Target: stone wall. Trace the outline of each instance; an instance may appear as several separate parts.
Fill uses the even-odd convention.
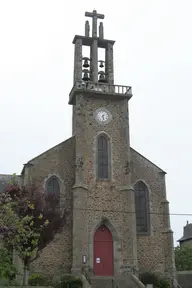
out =
[[[192,288],[192,271],[177,271],[177,280],[179,285],[183,288]]]
[[[37,272],[48,275],[51,277],[64,273],[69,273],[71,268],[72,254],[72,187],[74,184],[75,154],[74,137],[72,137],[39,156],[33,159],[29,163],[33,165],[27,165],[24,171],[23,178],[25,182],[35,183],[43,191],[45,191],[46,183],[49,178],[54,175],[59,179],[60,189],[60,204],[61,210],[65,209],[67,214],[66,222],[63,228],[62,232],[56,234],[52,242],[42,250],[40,256],[36,261],[32,263],[30,268],[32,272]]]
[[[174,267],[173,242],[172,236],[172,232],[170,228],[170,222],[168,212],[169,214],[169,204],[166,198],[165,177],[165,173],[158,167],[152,163],[133,149],[131,149],[132,171],[132,180],[133,186],[138,180],[142,180],[148,187],[149,195],[150,231],[151,230],[149,235],[145,235],[137,236],[138,261],[139,265],[140,272],[148,271],[152,271],[161,273],[166,274],[172,273],[171,271]]]
[[[169,205],[166,198],[165,179],[165,172],[156,166],[137,152],[129,147],[129,133],[128,106],[126,100],[108,99],[87,97],[81,94],[76,97],[76,105],[74,109],[74,123],[76,135],[32,160],[25,167],[23,177],[23,184],[34,182],[43,190],[45,190],[47,180],[54,175],[59,179],[61,191],[61,207],[67,208],[68,212],[67,222],[62,232],[57,234],[54,239],[41,253],[40,258],[31,265],[31,270],[51,277],[72,271],[80,272],[82,267],[82,256],[86,255],[87,261],[85,265],[93,269],[93,240],[96,229],[103,223],[109,228],[113,235],[114,247],[114,266],[115,275],[137,265],[138,258],[140,272],[151,271],[170,274],[174,267],[173,244],[173,237],[169,220]],[[134,192],[132,187],[139,179],[145,182],[149,190],[150,214],[151,235],[136,237],[135,209]],[[101,133],[105,133],[110,140],[110,180],[98,180],[96,168],[97,160],[97,136]],[[105,126],[98,123],[95,119],[95,111],[102,107],[108,109],[113,119]],[[126,164],[132,162],[132,173],[126,169]]]
[[[192,239],[187,239],[187,240],[180,242],[180,246],[182,247],[186,245],[192,245]]]
[[[74,111],[76,124],[75,122],[76,130],[76,156],[82,158],[83,162],[83,166],[79,174],[77,170],[76,176],[78,176],[82,179],[76,178],[77,182],[79,180],[86,185],[92,186],[96,184],[97,176],[96,166],[97,158],[97,138],[99,134],[104,133],[108,136],[110,144],[110,154],[111,166],[110,172],[111,176],[109,180],[116,186],[126,185],[130,184],[129,174],[126,173],[126,164],[130,157],[129,148],[129,132],[128,109],[128,105],[127,100],[123,99],[103,99],[104,95],[97,95],[95,98],[90,96],[90,97],[81,94],[76,96],[76,110]],[[103,125],[95,120],[98,109],[107,109],[110,114],[108,118],[112,118],[110,122],[105,125]]]
[[[122,98],[117,99],[105,98],[103,94],[95,96],[80,94],[76,96],[76,106],[74,112],[76,116],[76,157],[82,160],[83,165],[79,167],[76,172],[76,183],[73,194],[74,196],[73,208],[74,206],[73,217],[73,259],[74,271],[80,269],[82,265],[82,256],[87,255],[87,265],[93,269],[93,245],[94,233],[99,226],[103,223],[110,229],[113,235],[114,245],[114,270],[117,274],[126,267],[135,266],[137,261],[136,248],[136,241],[134,205],[134,192],[130,187],[130,176],[125,167],[130,155],[129,150],[128,101]],[[109,140],[110,177],[106,180],[97,179],[97,137],[103,132]],[[95,118],[97,109],[108,109],[110,121],[105,126],[97,122]]]

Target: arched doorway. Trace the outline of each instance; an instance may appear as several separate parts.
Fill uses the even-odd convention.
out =
[[[113,276],[114,272],[114,268],[113,249],[113,240],[112,235],[110,231],[105,225],[101,225],[96,231],[94,237],[94,274],[100,276]]]

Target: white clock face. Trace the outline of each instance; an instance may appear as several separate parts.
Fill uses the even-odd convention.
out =
[[[95,120],[100,124],[104,124],[104,125],[109,123],[112,119],[112,116],[110,112],[105,108],[99,107],[101,108],[99,108],[95,111],[94,116]]]
[[[109,116],[107,112],[105,111],[100,111],[97,113],[97,117],[100,122],[106,122],[108,120]]]

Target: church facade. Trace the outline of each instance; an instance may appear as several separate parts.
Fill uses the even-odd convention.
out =
[[[57,275],[63,273],[82,274],[82,269],[86,269],[90,274],[98,276],[114,276],[126,273],[152,271],[173,277],[174,270],[173,233],[170,227],[169,210],[169,203],[166,197],[165,172],[136,151],[130,147],[129,124],[129,112],[128,105],[132,95],[132,90],[130,86],[114,85],[113,48],[115,41],[104,39],[103,22],[99,26],[99,33],[97,33],[97,19],[104,19],[104,15],[98,14],[94,9],[93,13],[86,12],[85,16],[92,18],[92,33],[90,33],[90,26],[87,20],[85,24],[85,36],[75,35],[73,42],[75,48],[74,59],[74,82],[69,97],[69,103],[73,110],[72,129],[73,133],[72,137],[38,156],[24,165],[21,177],[22,184],[27,185],[34,183],[46,193],[55,193],[59,194],[60,209],[67,211],[66,223],[60,233],[56,234],[54,240],[41,251],[40,257],[31,265],[31,270],[49,275]],[[98,48],[105,49],[105,59],[98,61]],[[82,55],[82,46],[90,46],[90,55]]]

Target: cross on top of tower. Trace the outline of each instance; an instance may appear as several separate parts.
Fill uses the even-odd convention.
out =
[[[85,12],[85,16],[87,17],[91,17],[92,19],[92,37],[97,37],[97,19],[104,19],[105,16],[102,14],[97,14],[97,11],[95,10],[92,11],[94,12]]]

